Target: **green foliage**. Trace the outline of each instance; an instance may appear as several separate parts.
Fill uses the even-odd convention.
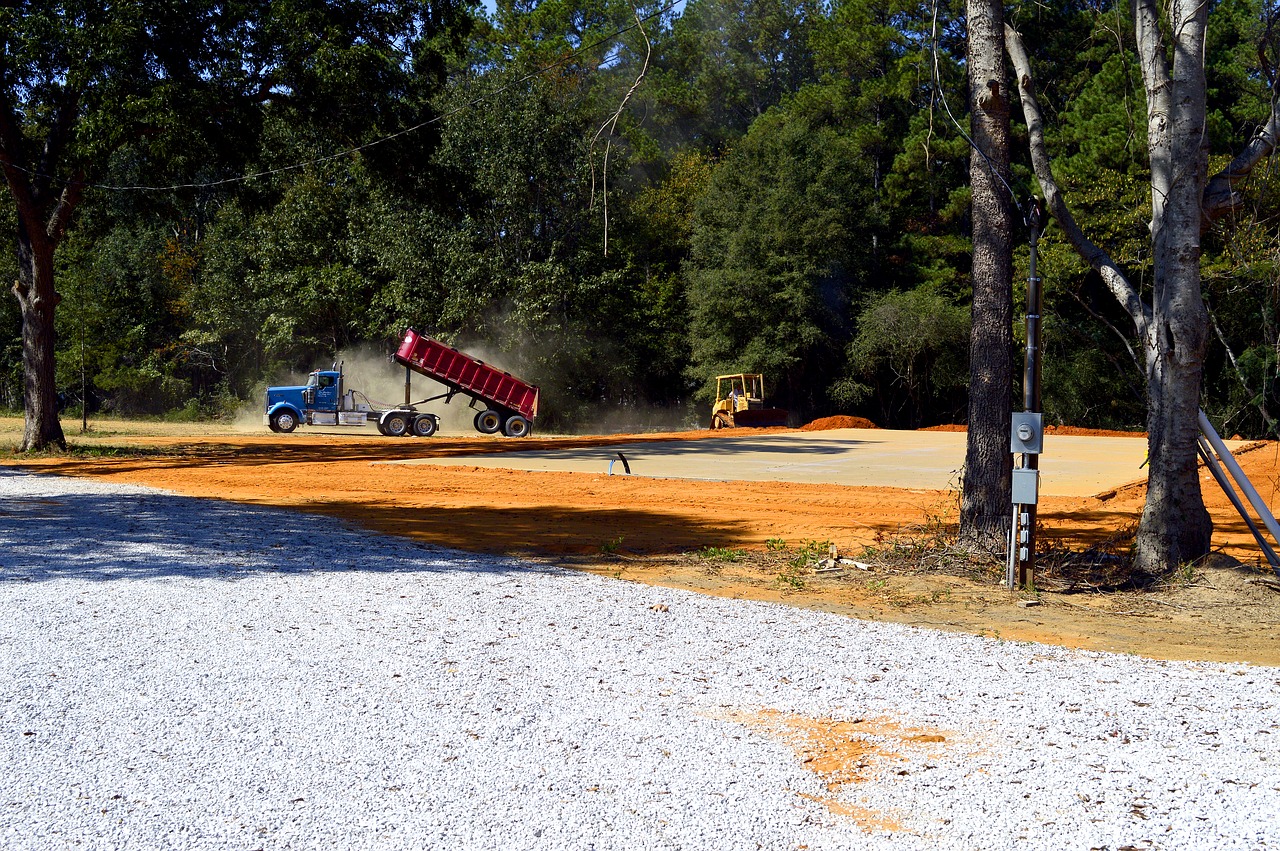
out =
[[[832,393],[840,407],[850,407],[870,399],[879,413],[877,421],[888,427],[916,427],[931,424],[930,418],[949,423],[965,408],[968,373],[965,353],[969,335],[969,312],[930,290],[923,288],[904,292],[892,291],[872,299],[857,317],[858,333],[847,349],[853,377],[835,383]]]
[[[718,372],[763,371],[774,403],[803,417],[858,411],[886,425],[913,426],[962,418],[970,260],[967,127],[962,3],[926,7],[897,0],[697,0],[634,28],[636,8],[616,0],[501,0],[490,20],[473,3],[263,2],[228,7],[200,2],[177,7],[15,3],[0,10],[6,61],[0,80],[26,122],[17,160],[34,169],[69,92],[81,98],[54,172],[107,185],[202,184],[268,171],[247,181],[158,192],[87,191],[58,256],[58,387],[75,406],[85,385],[89,409],[209,417],[289,371],[306,371],[354,344],[386,345],[410,325],[476,351],[543,387],[542,429],[590,429],[603,414],[639,421],[651,407],[684,418]],[[1015,4],[1008,12],[1031,49],[1055,170],[1082,227],[1139,283],[1150,279],[1146,108],[1124,4]],[[1250,178],[1237,218],[1204,237],[1205,297],[1217,324],[1206,368],[1206,409],[1232,433],[1273,434],[1280,384],[1278,177],[1269,171]],[[1040,244],[1046,286],[1044,388],[1049,419],[1081,425],[1141,427],[1145,410],[1130,321],[1052,226]],[[1256,0],[1226,0],[1212,8],[1207,59],[1211,169],[1221,168],[1268,113],[1271,102],[1257,56],[1265,19]],[[21,324],[14,299],[0,305],[0,408],[21,406]],[[1021,138],[1015,139],[1015,192],[1033,192]],[[0,206],[0,232],[18,232],[13,195]],[[0,280],[16,278],[13,251],[0,253]],[[1020,241],[1014,256],[1025,275],[1026,249]]]
[[[704,560],[716,562],[727,562],[731,563],[740,561],[746,553],[742,549],[708,546],[698,551],[698,556]]]

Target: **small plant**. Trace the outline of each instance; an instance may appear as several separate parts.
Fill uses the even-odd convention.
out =
[[[771,538],[766,541],[766,549],[771,552],[778,552],[786,549],[787,545],[785,540],[780,538]]]
[[[833,548],[831,541],[823,541],[809,540],[796,550],[791,562],[792,566],[802,569],[822,560],[832,553]]]
[[[778,582],[795,590],[803,590],[806,586],[802,573],[803,568],[799,566],[796,561],[794,561],[778,573],[777,578]]]
[[[601,544],[600,547],[601,552],[608,555],[613,555],[619,550],[624,540],[624,536],[621,535],[608,542]]]
[[[740,549],[707,546],[698,552],[698,556],[705,560],[723,562],[738,562],[744,557],[745,552]]]

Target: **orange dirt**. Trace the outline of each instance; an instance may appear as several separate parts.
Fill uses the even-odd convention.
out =
[[[1146,438],[1146,432],[1097,429],[1091,429],[1073,426],[1049,424],[1044,427],[1045,434],[1072,436],[1096,436]],[[962,424],[945,424],[922,428],[921,431],[953,432],[967,432],[967,427]],[[1240,440],[1239,436],[1234,436],[1232,440]]]
[[[817,419],[801,427],[799,431],[816,431],[853,428],[858,429],[875,429],[879,428],[876,424],[866,418],[843,415]]]
[[[372,435],[227,433],[107,439],[111,445],[134,447],[117,455],[1,459],[40,471],[151,485],[194,496],[285,506],[356,522],[370,529],[477,552],[517,554],[634,580],[728,596],[775,600],[854,616],[1168,658],[1196,658],[1280,665],[1274,632],[1280,601],[1266,574],[1247,568],[1200,569],[1160,594],[1042,594],[1031,609],[993,581],[933,573],[901,574],[874,566],[831,577],[761,558],[780,540],[795,548],[807,542],[834,542],[841,554],[875,562],[867,550],[906,528],[955,521],[957,499],[955,493],[769,482],[721,482],[381,463],[399,459],[707,437],[710,431],[655,435],[525,439],[435,437],[429,440],[392,440]],[[1041,505],[1041,537],[1059,543],[1096,542],[1137,524],[1144,498],[1144,486],[1132,485],[1092,498],[1046,498]],[[1215,544],[1243,562],[1257,559],[1246,528],[1211,481],[1204,492],[1215,522]],[[1239,454],[1241,463],[1266,499],[1275,497],[1280,479],[1280,445],[1266,442]],[[741,561],[720,557],[730,549],[751,550]]]

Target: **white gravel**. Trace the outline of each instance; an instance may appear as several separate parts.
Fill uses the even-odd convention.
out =
[[[425,849],[799,849],[1280,849],[1280,668],[1170,663],[859,621],[775,605],[718,599],[423,546],[294,513],[186,498],[141,488],[22,474],[0,468],[0,846],[7,849],[100,848]],[[865,779],[829,790],[772,723],[750,718],[874,719],[882,734],[858,770]],[[925,746],[904,739],[923,730],[944,738]]]

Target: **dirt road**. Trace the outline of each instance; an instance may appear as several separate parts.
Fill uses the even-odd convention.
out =
[[[1246,528],[1211,481],[1204,488],[1216,528],[1217,566],[1190,568],[1160,591],[1011,594],[1000,587],[994,574],[892,569],[879,563],[877,553],[910,546],[955,522],[957,495],[948,489],[850,486],[791,481],[717,481],[609,474],[603,462],[599,472],[532,471],[489,467],[501,453],[546,451],[565,454],[593,447],[680,443],[690,456],[713,454],[721,438],[704,431],[666,435],[533,438],[436,437],[429,440],[392,440],[375,435],[299,433],[282,438],[262,431],[101,423],[81,438],[77,422],[66,430],[81,451],[69,456],[1,459],[34,470],[152,485],[189,495],[292,507],[435,544],[483,552],[512,553],[651,584],[690,588],[724,596],[772,600],[860,617],[1157,657],[1280,664],[1276,635],[1280,602],[1267,573],[1248,566],[1258,558]],[[1078,546],[1115,536],[1136,525],[1145,492],[1142,483],[1119,484],[1092,496],[1047,496],[1041,504],[1042,536],[1055,547]],[[1272,500],[1280,490],[1280,446],[1266,442],[1240,451],[1239,460],[1264,496]],[[872,566],[835,575],[814,574],[808,555],[829,545]],[[0,443],[14,444],[20,423],[0,420]]]

